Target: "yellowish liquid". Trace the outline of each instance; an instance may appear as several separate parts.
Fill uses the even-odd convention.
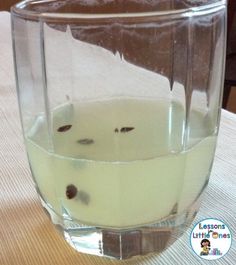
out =
[[[126,99],[115,99],[101,102],[92,101],[63,106],[54,110],[52,120],[53,131],[52,136],[51,151],[47,150],[46,125],[45,119],[38,117],[26,137],[28,153],[32,170],[40,191],[46,202],[60,215],[66,212],[73,218],[87,224],[106,227],[130,227],[145,224],[154,223],[173,214],[173,206],[179,214],[188,208],[194,201],[201,191],[209,176],[214,153],[216,137],[207,133],[206,118],[198,111],[191,113],[191,131],[188,143],[184,149],[184,124],[185,114],[182,107],[177,104],[168,104],[164,102],[152,100]],[[77,187],[78,193],[74,198],[68,199],[66,193],[67,186],[72,184]],[[57,129],[66,125],[72,125],[70,129],[61,132]],[[85,201],[78,195],[80,190],[87,196]],[[120,132],[123,127],[133,128],[126,132]],[[82,141],[84,139],[88,139],[87,144]]]

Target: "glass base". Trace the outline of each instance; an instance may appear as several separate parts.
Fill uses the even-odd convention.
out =
[[[186,230],[190,225],[196,215],[199,208],[200,198],[184,212],[172,215],[168,218],[157,223],[129,229],[106,229],[77,223],[67,218],[63,218],[55,213],[45,202],[41,197],[41,201],[47,213],[58,230],[70,245],[79,252],[117,259],[120,260],[128,259],[135,256],[146,255],[153,252],[160,253],[177,240]]]

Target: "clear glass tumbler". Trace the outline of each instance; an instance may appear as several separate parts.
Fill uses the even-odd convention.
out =
[[[49,214],[53,222],[71,246],[81,252],[123,259],[152,252],[161,252],[181,235],[191,223],[198,210],[201,196],[208,182],[213,160],[219,123],[224,73],[226,31],[226,3],[222,0],[165,0],[148,1],[82,0],[61,1],[47,0],[39,1],[27,0],[12,7],[12,31],[16,78],[20,110],[26,147],[33,177],[43,206]]]

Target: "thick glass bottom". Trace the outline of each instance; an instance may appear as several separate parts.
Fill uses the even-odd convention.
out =
[[[199,208],[200,198],[199,198],[185,211],[180,214],[174,214],[169,217],[154,224],[138,227],[126,229],[107,229],[99,227],[85,225],[71,220],[65,216],[64,218],[55,213],[45,202],[41,196],[41,201],[46,211],[49,215],[52,221],[56,227],[70,245],[79,252],[112,258],[121,260],[130,258],[135,256],[146,255],[154,252],[159,253],[163,252],[166,248],[175,242],[188,228],[196,215]]]

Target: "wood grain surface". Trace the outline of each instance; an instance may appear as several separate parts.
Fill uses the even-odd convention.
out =
[[[0,3],[0,10],[2,10],[9,11],[11,6],[17,3],[18,2],[20,1],[14,0],[1,0]]]

